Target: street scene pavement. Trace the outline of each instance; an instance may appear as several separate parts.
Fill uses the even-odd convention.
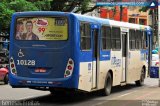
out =
[[[138,87],[134,84],[135,83],[124,86],[119,86],[113,87],[112,92],[110,96],[101,96],[100,92],[84,93],[72,93],[68,94],[60,95],[55,96],[50,94],[50,92],[46,91],[42,91],[34,90],[26,88],[11,88],[11,86],[9,85],[3,85],[3,83],[1,83],[0,88],[0,100],[2,100],[0,105],[6,105],[5,102],[10,101],[16,100],[17,101],[31,103],[29,102],[35,103],[39,103],[36,105],[40,105],[45,106],[45,105],[50,106],[62,105],[75,106],[160,106],[160,96],[160,89],[158,83],[158,79],[154,79],[148,78],[144,80],[146,81],[145,82],[144,86],[140,87]]]

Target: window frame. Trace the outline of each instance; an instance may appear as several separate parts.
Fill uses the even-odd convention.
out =
[[[142,46],[143,45],[142,49],[146,50],[148,46],[147,45],[147,35],[145,30],[141,31],[143,32],[142,42],[143,42]]]
[[[122,43],[121,45],[122,41],[121,32],[121,27],[114,26],[110,27],[112,28],[111,33],[111,50],[114,51],[121,51],[122,47]],[[118,28],[120,33],[119,32],[119,37],[118,39],[116,34],[114,39],[113,36],[113,31],[114,33],[113,29],[116,28]],[[119,40],[120,42],[120,48],[116,48],[117,47],[116,44],[117,46],[116,40]],[[113,48],[112,44],[113,46],[112,41],[113,40],[115,40],[114,44],[115,42],[115,48],[114,48]]]
[[[101,50],[103,51],[107,51],[112,49],[112,48],[111,38],[112,27],[108,25],[102,25],[101,28]],[[106,36],[105,36],[103,36],[102,31],[103,27],[105,27],[107,33],[107,27],[108,28],[110,29],[110,33],[110,37],[108,36],[107,36],[108,34],[109,35],[109,34],[106,33],[106,35]],[[104,50],[103,46],[103,39],[105,39],[106,47]],[[107,43],[108,39],[110,42],[110,47],[107,47]]]
[[[80,50],[83,51],[91,51],[92,49],[92,43],[91,30],[91,23],[90,22],[80,21],[79,23],[80,37]],[[81,36],[81,24],[88,24],[90,29],[89,33],[91,33],[89,35],[91,36]],[[90,48],[88,49],[83,49],[82,46],[82,40],[81,42],[82,38],[90,38]]]
[[[136,30],[131,28],[130,30],[129,28],[129,50],[131,51],[135,51],[136,49],[136,35],[135,37]],[[134,30],[134,36],[130,34],[131,29],[133,32]],[[134,41],[134,49],[133,47],[132,43],[133,44]],[[131,47],[130,45],[131,42]],[[134,38],[134,39],[133,40],[133,38]]]
[[[142,39],[143,35],[141,37],[141,34],[143,34],[141,29],[139,31],[139,29],[135,31],[137,32],[136,39],[136,50],[141,50],[142,48]],[[137,44],[138,42],[138,46]],[[140,40],[140,38],[141,38],[141,39]],[[140,46],[140,44],[141,44],[141,45]]]

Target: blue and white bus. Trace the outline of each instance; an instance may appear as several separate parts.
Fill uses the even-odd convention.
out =
[[[139,25],[128,23],[115,21],[107,19],[104,19],[87,16],[80,15],[72,13],[56,12],[20,12],[13,14],[12,19],[10,38],[10,70],[9,79],[10,85],[14,88],[24,87],[31,88],[39,89],[43,88],[50,91],[53,93],[61,89],[77,90],[91,92],[91,91],[102,90],[105,95],[109,95],[111,91],[112,86],[121,85],[125,85],[129,83],[134,82],[138,85],[142,85],[145,77],[148,72],[148,67],[147,60],[149,52],[148,53],[149,43],[151,36],[145,32],[152,29],[148,26]]]

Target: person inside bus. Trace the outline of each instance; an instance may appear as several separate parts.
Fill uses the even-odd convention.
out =
[[[32,30],[33,30],[33,25],[32,21],[27,21],[25,26],[27,31],[27,32],[23,34],[24,40],[39,40],[38,36],[35,34],[34,34]]]
[[[17,21],[16,32],[16,39],[21,40],[22,38],[23,33],[24,29],[24,27],[23,22],[19,21],[18,23]]]

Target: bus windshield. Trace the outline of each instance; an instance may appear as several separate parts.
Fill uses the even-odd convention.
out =
[[[17,18],[16,23],[15,39],[18,40],[67,40],[68,38],[68,22],[66,17],[24,17],[26,18],[22,17],[24,18]]]

